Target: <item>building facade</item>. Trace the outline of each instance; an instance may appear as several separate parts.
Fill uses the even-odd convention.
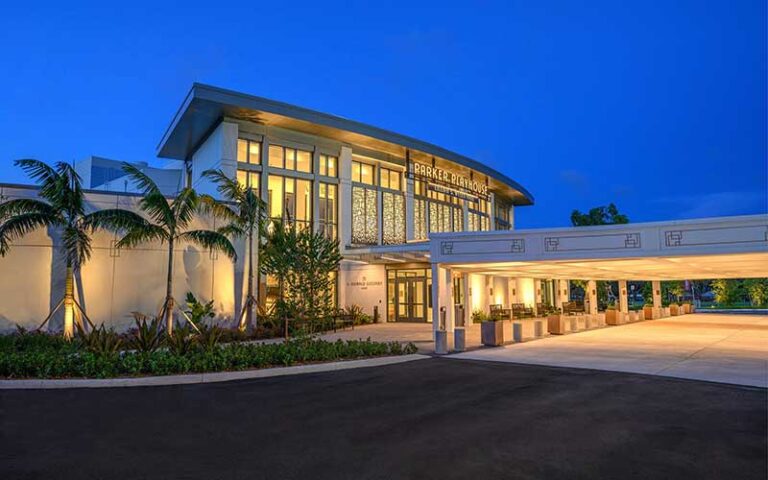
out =
[[[429,322],[432,318],[431,278],[428,237],[435,232],[483,231],[514,228],[515,207],[533,204],[533,198],[524,188],[502,174],[468,158],[422,141],[364,124],[270,100],[195,83],[158,147],[158,156],[183,162],[187,182],[198,191],[216,196],[216,186],[201,175],[206,170],[215,168],[257,190],[267,205],[270,218],[317,230],[339,240],[343,261],[337,277],[337,299],[339,306],[357,305],[381,321]],[[259,296],[269,304],[274,285],[270,278],[259,278]],[[466,290],[458,277],[456,289]]]

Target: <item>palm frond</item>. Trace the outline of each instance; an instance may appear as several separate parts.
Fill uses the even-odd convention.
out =
[[[197,195],[194,189],[188,187],[183,189],[175,199],[171,202],[171,208],[177,229],[182,230],[187,226],[194,216],[199,204]]]
[[[218,201],[211,196],[206,194],[203,194],[198,197],[199,204],[198,209],[201,213],[212,215],[215,217],[231,221],[236,221],[238,218],[238,214],[230,206]]]
[[[68,211],[71,217],[75,217],[84,214],[84,198],[81,181],[81,178],[72,165],[65,162],[56,162],[55,169],[59,176],[59,187],[62,203],[61,208]]]
[[[168,233],[161,227],[145,221],[145,223],[141,225],[135,225],[117,242],[116,247],[119,248],[131,248],[138,245],[154,241],[158,241],[162,243],[168,240]]]
[[[9,250],[11,242],[39,228],[51,225],[62,225],[62,220],[59,216],[35,212],[37,213],[27,213],[16,215],[4,222],[0,227],[0,256],[4,256]]]
[[[225,254],[234,261],[237,257],[234,247],[226,236],[218,232],[207,230],[192,230],[183,233],[176,238],[199,245],[204,248],[215,251],[219,251]]]
[[[231,223],[229,224],[217,229],[218,232],[228,237],[233,238],[237,238],[245,236],[247,233],[247,229],[242,228],[241,226],[236,223]]]
[[[14,165],[19,167],[32,179],[41,187],[40,196],[47,199],[53,204],[60,202],[62,193],[61,188],[61,177],[54,168],[41,161],[34,159],[19,159],[14,162]]]
[[[147,175],[135,166],[123,161],[122,166],[123,171],[129,176],[137,188],[145,194],[156,193],[162,195],[162,194],[159,188],[152,178]]]
[[[42,213],[52,215],[57,215],[57,213],[51,205],[43,201],[32,199],[14,199],[1,203],[0,204],[0,222],[1,222],[16,215],[28,213]]]
[[[156,223],[164,225],[170,229],[171,228],[175,227],[175,221],[174,214],[166,197],[161,192],[151,192],[144,195],[144,197],[140,200],[139,205],[140,208],[149,214],[149,215]]]
[[[82,217],[82,223],[83,227],[92,231],[99,229],[104,229],[116,232],[126,232],[137,226],[142,227],[147,221],[138,214],[134,212],[122,209],[115,208],[96,211]]]
[[[92,249],[91,246],[91,238],[89,234],[85,229],[74,226],[68,226],[63,230],[62,243],[68,263],[76,267],[78,267],[86,262],[90,258]]]
[[[245,189],[240,183],[226,175],[221,169],[217,170],[207,170],[202,173],[202,176],[217,184],[217,191],[225,198],[232,201],[239,201]]]

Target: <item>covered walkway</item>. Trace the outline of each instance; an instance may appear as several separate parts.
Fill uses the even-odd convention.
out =
[[[497,348],[479,349],[446,357],[500,362],[567,367],[648,374],[768,388],[768,315],[693,314],[594,330],[569,335],[553,336],[539,340]]]

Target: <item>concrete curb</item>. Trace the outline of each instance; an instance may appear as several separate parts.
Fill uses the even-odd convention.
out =
[[[128,387],[164,386],[222,382],[249,379],[267,378],[281,376],[336,371],[360,368],[390,365],[431,358],[430,356],[419,354],[379,357],[375,358],[283,367],[279,367],[251,370],[160,376],[138,377],[128,377],[105,379],[34,379],[0,380],[0,390],[55,389],[80,388],[105,388]]]

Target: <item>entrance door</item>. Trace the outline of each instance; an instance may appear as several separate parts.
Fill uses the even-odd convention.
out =
[[[426,278],[422,277],[397,278],[397,290],[396,321],[407,322],[426,322],[427,299],[426,290]]]

